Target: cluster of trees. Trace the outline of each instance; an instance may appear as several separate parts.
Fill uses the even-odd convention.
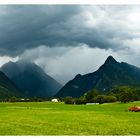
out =
[[[139,90],[135,88],[126,86],[120,86],[122,87],[117,87],[112,89],[108,92],[103,94],[104,93],[100,93],[98,90],[94,89],[90,90],[82,96],[79,98],[73,99],[75,98],[69,97],[67,97],[62,100],[66,103],[64,104],[80,104],[93,103],[97,103],[101,104],[106,103],[112,103],[118,101],[122,102],[124,103],[132,101],[131,102],[138,100],[139,100],[138,94],[139,92]]]
[[[12,96],[12,97],[5,99],[0,99],[0,102],[37,102],[50,101],[50,99],[48,98],[40,98],[36,97],[26,98],[19,98],[15,96]]]
[[[63,100],[65,103],[66,104],[79,104],[94,103],[100,103],[98,104],[106,103],[110,103],[118,101],[116,100],[118,99],[114,96],[110,95],[102,95],[95,89],[89,91],[79,98],[75,98],[69,97],[64,98]]]
[[[111,95],[116,97],[118,101],[126,103],[127,102],[131,102],[136,101],[140,99],[140,93],[139,95],[140,90],[136,88],[127,86],[120,86],[122,87],[118,87],[113,89],[108,92],[108,95]]]

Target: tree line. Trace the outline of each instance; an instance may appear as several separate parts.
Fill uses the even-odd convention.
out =
[[[112,103],[117,101],[125,103],[130,102],[136,101],[140,99],[140,97],[138,96],[140,96],[139,92],[140,92],[137,88],[126,86],[122,86],[114,88],[107,92],[102,93],[100,92],[96,89],[94,89],[90,90],[80,97],[78,98],[66,97],[61,99],[61,101],[64,101],[66,105],[67,104],[80,104],[93,103],[97,103],[101,104],[106,103]]]
[[[81,97],[77,98],[68,97],[60,98],[57,100],[64,102],[66,104],[80,104],[93,103],[97,103],[101,104],[106,103],[110,103],[117,102],[117,101],[125,103],[140,100],[140,90],[137,88],[126,86],[119,86],[121,87],[117,87],[113,88],[107,92],[102,93],[100,92],[96,89],[92,89],[82,95]],[[51,98],[41,98],[37,97],[27,98],[20,99],[22,98],[18,98],[15,96],[13,96],[7,99],[0,99],[1,102],[36,102],[51,101]]]
[[[26,98],[28,97],[23,98],[15,97],[17,96],[13,96],[8,98],[2,99],[0,99],[0,102],[40,102],[49,101],[52,99],[48,98],[44,98],[34,97]]]

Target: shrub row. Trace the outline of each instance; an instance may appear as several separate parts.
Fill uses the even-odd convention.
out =
[[[81,98],[83,97],[76,99],[75,99],[71,97],[66,97],[64,100],[65,104],[79,104],[94,103],[99,103],[100,104],[105,103],[109,103],[116,102],[117,101],[116,97],[112,96],[102,95],[98,95],[91,100],[87,100],[86,98]]]

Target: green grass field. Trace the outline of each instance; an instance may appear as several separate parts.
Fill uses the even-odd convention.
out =
[[[53,135],[91,135],[140,135],[140,112],[131,112],[127,111],[127,108],[132,105],[140,105],[140,102],[129,103],[125,104],[117,103],[113,104],[91,105],[66,105],[62,103],[36,102],[32,102],[30,103],[0,103],[0,135],[46,135],[44,136]]]

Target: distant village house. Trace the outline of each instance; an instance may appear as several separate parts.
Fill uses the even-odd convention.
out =
[[[58,102],[58,99],[53,99],[50,101],[54,102]]]

